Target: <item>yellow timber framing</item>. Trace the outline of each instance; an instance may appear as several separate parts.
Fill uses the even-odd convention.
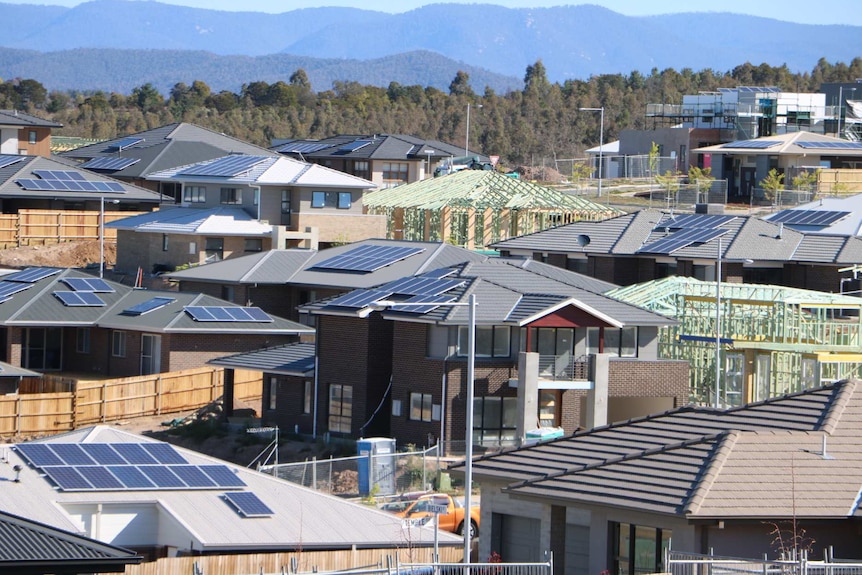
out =
[[[852,376],[862,374],[862,299],[857,297],[769,285],[721,283],[721,319],[722,357],[725,385],[730,377],[727,371],[729,354],[744,354],[740,401],[757,401]],[[691,400],[696,403],[712,404],[715,388],[716,284],[691,278],[672,277],[612,290],[606,295],[675,318],[680,323],[659,330],[659,357],[689,360],[691,367]]]

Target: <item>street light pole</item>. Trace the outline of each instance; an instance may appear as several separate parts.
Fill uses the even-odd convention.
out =
[[[721,364],[720,360],[721,356],[721,271],[722,249],[722,240],[719,236],[717,247],[716,270],[716,319],[715,362],[715,409],[720,408],[720,395],[721,369]]]
[[[465,151],[465,157],[469,156],[470,126],[470,111],[471,105],[469,102],[467,105],[466,128]],[[477,107],[482,109],[483,105],[482,104],[478,104]]]
[[[843,95],[843,86],[839,86],[839,93],[838,108],[837,113],[838,111],[837,126],[837,133],[836,135],[839,139],[841,136],[841,121],[842,117]]]
[[[602,195],[602,181],[603,159],[603,136],[604,110],[604,106],[600,107],[583,107],[578,109],[582,111],[596,111],[600,112],[600,138],[599,147],[598,170],[598,198],[601,199]]]
[[[99,278],[103,278],[104,270],[104,228],[105,206],[105,199],[103,194],[100,198],[100,206],[99,229],[100,252],[99,269]]]

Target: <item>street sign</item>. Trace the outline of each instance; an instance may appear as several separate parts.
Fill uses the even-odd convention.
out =
[[[438,505],[432,504],[427,506],[427,510],[432,513],[439,514],[446,514],[448,511],[448,505]]]

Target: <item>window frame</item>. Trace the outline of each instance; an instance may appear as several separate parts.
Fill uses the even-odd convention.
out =
[[[113,330],[111,338],[111,351],[112,357],[122,358],[126,357],[127,347],[127,332],[124,330]]]
[[[340,384],[330,384],[329,389],[329,394],[327,426],[329,431],[333,433],[351,434],[352,430],[353,385]]]
[[[384,189],[408,183],[409,179],[409,163],[403,162],[383,162],[381,166],[381,171]]]
[[[89,327],[78,327],[76,330],[76,352],[80,354],[91,354],[91,331]]]
[[[278,378],[273,376],[269,378],[269,383],[267,407],[268,411],[275,411],[277,407]]]
[[[28,139],[28,144],[33,145],[37,144],[37,131],[35,130],[29,130]]]
[[[604,352],[616,357],[627,358],[634,358],[638,357],[639,328],[635,325],[621,328],[604,328]],[[585,336],[585,347],[588,354],[593,354],[598,353],[598,338],[600,333],[600,328],[596,327],[588,327]],[[629,338],[633,338],[634,348],[630,351],[623,353],[623,342]],[[613,333],[618,337],[615,348],[609,345],[608,333]],[[595,334],[596,345],[590,345],[591,335]]]
[[[474,397],[473,410],[473,443],[480,445],[489,445],[488,440],[492,440],[491,445],[514,444],[517,440],[517,426],[518,414],[517,397],[493,396]],[[497,421],[487,421],[498,415]],[[494,403],[499,407],[493,410]]]
[[[246,238],[244,241],[244,252],[248,253],[251,252],[259,252],[263,251],[262,238]]]
[[[339,192],[331,191],[312,191],[312,196],[311,207],[315,209],[324,209],[328,208],[341,209],[350,209],[352,206],[352,193],[343,191]]]
[[[182,195],[182,203],[206,203],[206,186],[183,186]]]
[[[512,335],[510,326],[503,326],[495,325],[493,326],[476,326],[476,352],[475,357],[480,358],[511,358]],[[456,348],[456,355],[460,357],[467,357],[469,354],[468,345],[468,334],[469,326],[458,326],[458,330]],[[501,350],[502,346],[502,338],[505,338],[507,351],[504,355]],[[490,329],[490,341],[487,337],[486,332]],[[486,341],[490,343],[489,347],[483,344]]]
[[[303,401],[303,405],[302,414],[310,414],[312,411],[313,385],[312,380],[304,380]]]
[[[408,415],[408,419],[412,421],[425,422],[431,422],[433,419],[433,395],[429,393],[415,392],[410,392],[410,409]]]
[[[242,205],[242,189],[235,187],[220,187],[220,205]]]

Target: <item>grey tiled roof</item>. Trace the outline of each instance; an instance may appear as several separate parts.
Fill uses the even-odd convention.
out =
[[[296,343],[222,357],[209,361],[210,364],[233,368],[253,370],[284,375],[305,376],[314,371],[315,365],[315,345],[311,343]]]
[[[434,152],[431,156],[432,162],[442,158],[464,156],[464,148],[436,140],[426,140],[411,136],[398,134],[374,134],[358,135],[342,134],[318,140],[291,140],[291,144],[301,143],[322,144],[330,144],[325,147],[315,151],[301,154],[304,159],[322,159],[340,157],[355,159],[395,160],[416,159],[427,160],[428,155],[423,152],[430,150]],[[369,144],[351,152],[347,152],[340,150],[343,146],[359,140],[368,141]],[[483,162],[488,160],[487,156],[470,152],[474,155],[478,155]],[[278,144],[273,150],[282,148],[287,144]],[[297,156],[294,152],[285,155]]]
[[[36,127],[41,127],[62,128],[62,124],[40,118],[39,117],[15,110],[0,110],[0,125],[25,127],[29,126]]]
[[[542,498],[569,505],[586,504],[681,515],[691,518],[738,517],[742,518],[807,517],[847,517],[856,513],[862,480],[862,384],[856,381],[844,382],[727,410],[688,406],[668,412],[580,432],[569,437],[477,459],[473,466],[474,479],[503,482],[511,494]],[[790,493],[789,473],[794,474],[795,495]]]

